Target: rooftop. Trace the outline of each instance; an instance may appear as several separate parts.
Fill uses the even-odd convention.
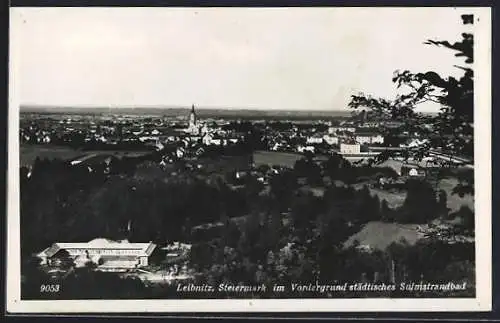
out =
[[[373,132],[357,132],[356,135],[358,137],[370,137],[381,136],[380,134]]]
[[[88,242],[74,243],[55,243],[51,246],[41,252],[38,256],[46,256],[51,257],[61,250],[74,249],[103,249],[138,250],[142,251],[146,255],[150,256],[156,246],[156,245],[151,242],[147,243],[130,243],[126,241],[120,242],[110,240],[102,238],[98,238]]]

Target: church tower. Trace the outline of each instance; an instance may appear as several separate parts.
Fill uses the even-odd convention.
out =
[[[197,123],[195,110],[194,103],[192,106],[191,112],[189,116],[189,128],[192,129],[196,127],[196,121]]]
[[[198,125],[197,123],[197,119],[194,106],[193,104],[192,107],[189,117],[189,124],[187,130],[187,132],[191,134],[192,135],[198,135],[199,133]]]

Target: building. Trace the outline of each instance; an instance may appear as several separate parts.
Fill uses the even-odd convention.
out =
[[[377,128],[381,125],[380,124],[379,122],[364,122],[363,124],[358,127],[363,128]]]
[[[321,144],[323,141],[323,137],[319,135],[313,135],[315,136],[311,136],[306,139],[306,143],[309,144]]]
[[[401,168],[401,175],[403,176],[416,177],[425,177],[426,175],[426,169],[420,165],[415,163],[416,164],[403,164]]]
[[[77,243],[55,243],[41,252],[37,255],[41,260],[41,264],[46,265],[51,265],[55,263],[60,259],[62,255],[68,255],[74,262],[77,267],[85,266],[88,262],[96,264],[98,270],[111,271],[117,271],[147,266],[149,259],[156,247],[152,242],[146,243],[138,243],[120,242],[99,238],[89,242]]]
[[[329,135],[324,135],[323,138],[324,142],[328,144],[329,145],[338,145],[339,143],[339,138],[335,136]]]
[[[223,144],[227,144],[227,140],[224,139],[217,135],[214,135],[210,133],[206,133],[201,140],[202,142],[205,146],[209,146],[214,145],[219,146]]]
[[[328,133],[331,134],[341,133],[344,132],[353,133],[357,130],[355,129],[357,128],[344,126],[341,126],[337,127],[329,127],[328,129]]]
[[[403,148],[414,148],[421,147],[429,143],[429,141],[428,139],[424,139],[414,138],[416,139],[411,139],[407,140],[407,142],[403,144],[400,144],[400,147]]]
[[[188,127],[185,131],[192,135],[198,135],[200,131],[199,132],[198,122],[196,114],[194,105],[192,105],[191,111],[189,115],[188,123]]]
[[[340,146],[340,153],[343,154],[360,154],[361,150],[360,149],[360,144],[354,143],[341,143]]]
[[[178,242],[174,242],[174,243],[160,249],[165,252],[165,259],[167,264],[171,264],[180,263],[187,261],[189,258],[191,247],[191,245]]]
[[[87,167],[88,171],[91,172],[95,170],[102,169],[103,166],[105,172],[109,172],[112,162],[119,160],[116,156],[109,154],[89,154],[73,160],[68,163],[72,166],[76,166],[77,165]]]
[[[410,168],[409,175],[410,176],[418,176],[419,174],[417,169],[413,168],[411,170]]]
[[[212,139],[213,141],[214,137],[212,134],[208,133],[206,133],[202,138],[202,143],[205,145],[211,145],[212,143]]]
[[[177,158],[182,158],[184,156],[185,152],[185,148],[181,147],[178,147],[176,150],[175,155],[176,153]]]
[[[298,146],[297,147],[297,151],[300,153],[306,153],[304,152],[308,151],[312,153],[316,152],[315,151],[315,147],[313,146],[304,146],[300,145]]]
[[[380,135],[370,134],[357,134],[355,137],[356,142],[361,145],[366,144],[383,144],[384,142],[384,137]]]

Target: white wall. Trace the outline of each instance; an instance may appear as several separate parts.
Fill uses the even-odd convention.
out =
[[[341,144],[340,147],[340,152],[344,154],[355,154],[360,153],[360,145],[358,144]]]

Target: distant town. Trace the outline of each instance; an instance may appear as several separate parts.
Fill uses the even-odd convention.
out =
[[[404,123],[390,120],[365,120],[361,117],[350,117],[348,112],[341,116],[326,118],[317,117],[310,119],[302,115],[299,122],[295,119],[275,121],[271,117],[263,120],[255,119],[250,121],[234,118],[199,118],[193,104],[188,118],[182,115],[174,116],[161,116],[161,109],[156,109],[156,115],[145,116],[140,113],[115,115],[110,109],[108,113],[91,114],[87,113],[80,114],[53,112],[49,114],[31,112],[21,113],[20,140],[22,144],[41,144],[74,147],[90,150],[94,149],[125,150],[162,151],[167,159],[188,159],[203,155],[206,149],[232,150],[248,144],[249,134],[254,136],[252,144],[260,150],[301,154],[307,151],[313,154],[327,156],[336,152],[351,160],[357,160],[378,155],[383,150],[402,150],[419,147],[428,142],[428,138],[419,138],[419,134],[398,130]],[[473,158],[465,156],[450,156],[439,149],[433,152],[436,159],[447,159],[456,164],[470,164]],[[391,134],[381,133],[381,126],[394,130]],[[421,123],[432,132],[432,119],[428,123]]]

